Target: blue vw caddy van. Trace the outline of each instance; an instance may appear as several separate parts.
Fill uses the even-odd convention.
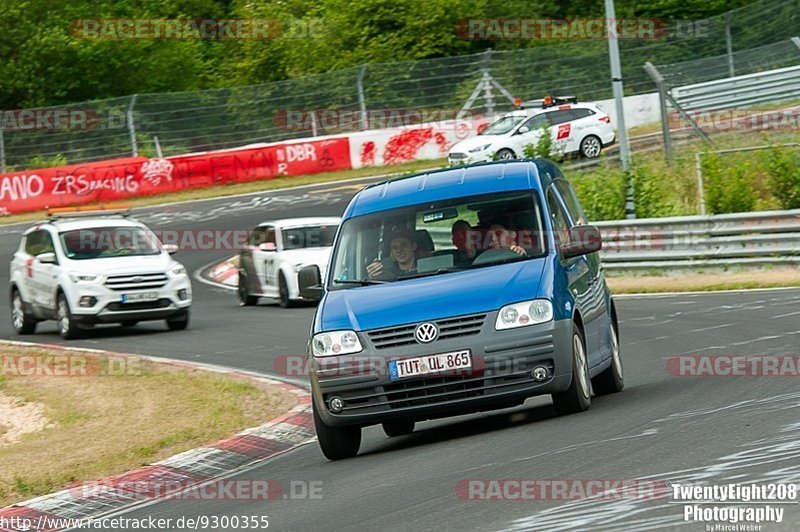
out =
[[[539,159],[495,162],[412,175],[368,186],[351,199],[336,237],[326,278],[322,280],[316,265],[301,269],[298,280],[303,297],[320,300],[312,325],[309,351],[315,428],[323,455],[332,460],[357,455],[363,427],[381,423],[388,437],[411,433],[417,421],[514,406],[533,396],[550,394],[559,415],[588,410],[592,396],[622,391],[623,379],[615,306],[604,278],[598,254],[601,244],[599,229],[589,224],[572,188],[553,161]]]

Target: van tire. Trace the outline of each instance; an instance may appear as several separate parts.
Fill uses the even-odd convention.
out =
[[[356,456],[360,447],[362,432],[361,427],[331,427],[325,424],[319,415],[316,404],[312,401],[313,416],[315,429],[317,436],[319,446],[323,454],[327,459],[332,461]]]
[[[552,394],[553,404],[558,415],[565,415],[582,412],[589,409],[591,402],[592,386],[589,376],[584,337],[581,329],[577,324],[573,324],[572,345],[572,377],[570,385],[566,391]]]
[[[593,389],[596,395],[606,395],[621,392],[624,387],[624,377],[620,352],[616,321],[612,320],[610,328],[612,357],[611,363],[609,367],[594,378],[592,382]]]

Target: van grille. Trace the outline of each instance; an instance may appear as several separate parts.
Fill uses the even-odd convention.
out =
[[[434,321],[439,330],[439,335],[436,341],[479,334],[487,314],[474,315],[443,319]],[[375,349],[385,349],[417,344],[414,334],[414,331],[418,324],[413,324],[382,329],[366,332]]]

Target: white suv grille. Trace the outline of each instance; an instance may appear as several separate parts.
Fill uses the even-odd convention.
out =
[[[167,284],[168,278],[165,273],[145,273],[143,274],[130,274],[109,276],[104,284],[110,289],[115,290],[128,290],[151,289],[159,288]]]

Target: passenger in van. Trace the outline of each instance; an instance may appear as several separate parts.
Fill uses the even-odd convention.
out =
[[[390,255],[388,260],[379,261],[377,259],[367,266],[367,273],[370,278],[380,280],[393,280],[402,275],[416,272],[417,265],[416,258],[417,243],[415,241],[413,233],[405,231],[396,232],[391,238],[390,243]]]
[[[456,249],[454,256],[454,264],[462,266],[469,264],[475,258],[476,254],[475,240],[472,227],[468,221],[459,219],[453,225],[451,231],[451,240]]]

